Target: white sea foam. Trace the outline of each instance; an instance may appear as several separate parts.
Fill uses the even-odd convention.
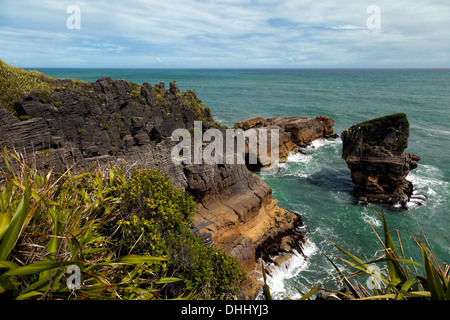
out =
[[[362,217],[365,222],[375,227],[380,227],[382,224],[381,220],[378,218],[374,212],[363,211],[362,213]]]
[[[297,153],[288,155],[288,159],[287,162],[303,163],[307,163],[311,162],[314,158],[314,153],[319,149],[325,146],[337,145],[342,144],[342,140],[339,138],[335,139],[321,139],[315,140],[309,145],[305,148],[301,149],[301,151]]]
[[[267,285],[269,286],[271,294],[274,299],[281,299],[286,298],[285,294],[287,290],[285,286],[285,280],[293,278],[297,276],[303,269],[307,267],[308,263],[308,258],[317,252],[318,250],[317,246],[313,243],[308,242],[303,245],[303,254],[296,251],[293,252],[293,256],[289,259],[285,261],[280,265],[275,265],[273,264],[269,266],[270,274],[267,275]]]
[[[316,149],[325,146],[333,145],[337,145],[342,144],[342,140],[339,138],[335,138],[337,139],[321,139],[315,140],[305,149]]]
[[[413,208],[430,203],[433,205],[438,205],[448,197],[449,189],[449,183],[443,180],[441,172],[436,167],[429,165],[419,165],[419,167],[408,174],[407,179],[413,183],[414,187],[414,191],[410,201],[408,203],[408,208]]]
[[[299,153],[291,154],[289,155],[287,161],[289,162],[302,163],[306,163],[310,162],[313,158],[311,154],[305,154],[301,152],[297,152]]]
[[[427,131],[440,134],[442,135],[442,134],[446,135],[450,135],[450,131],[445,130],[441,130],[428,127],[426,128],[420,128],[424,131]],[[431,133],[430,135],[432,135]]]
[[[279,165],[279,168],[285,169],[289,169],[289,164],[295,164],[300,166],[296,166],[294,170],[291,170],[291,173],[285,174],[303,178],[307,178],[322,168],[321,162],[319,160],[320,156],[320,152],[323,147],[330,147],[337,146],[343,142],[338,138],[336,139],[321,139],[313,141],[310,145],[305,148],[301,148],[299,152],[288,156],[287,162]]]

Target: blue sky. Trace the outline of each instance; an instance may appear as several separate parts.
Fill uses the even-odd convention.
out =
[[[175,0],[158,1],[130,0],[84,0],[18,0],[14,1],[0,0],[0,58],[13,65],[23,67],[80,67],[165,68],[377,68],[409,68],[420,67],[439,68],[450,67],[450,0],[373,0],[369,1],[353,0]],[[80,29],[69,29],[66,22],[71,15],[66,9],[75,4],[80,10]],[[369,28],[367,21],[374,12],[366,12],[370,5],[376,5],[380,10],[380,29]]]

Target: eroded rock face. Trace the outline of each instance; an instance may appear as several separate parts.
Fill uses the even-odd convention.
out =
[[[333,128],[334,120],[327,116],[319,116],[314,118],[300,117],[281,117],[265,119],[261,117],[255,117],[243,120],[235,124],[235,127],[246,131],[253,129],[256,133],[263,128],[269,132],[273,129],[278,130],[279,138],[279,147],[278,152],[279,158],[279,162],[285,162],[290,155],[298,152],[299,148],[306,147],[311,144],[314,140],[330,138],[336,138],[337,136]],[[259,157],[257,165],[248,165],[250,169],[257,170],[261,167],[271,166],[270,159],[263,158]],[[270,142],[270,138],[268,138],[268,150],[271,150]]]
[[[103,78],[91,83],[85,83],[69,80],[60,80],[59,87],[50,94],[29,93],[23,95],[14,105],[16,116],[7,112],[5,107],[0,108],[0,145],[24,153],[28,159],[35,159],[37,168],[52,168],[56,171],[64,171],[69,165],[74,172],[78,168],[88,168],[96,162],[99,166],[119,165],[123,164],[125,169],[136,168],[147,168],[158,169],[169,176],[174,185],[190,192],[198,203],[198,213],[193,217],[197,228],[195,232],[213,241],[218,246],[237,258],[243,268],[251,275],[243,293],[249,298],[255,298],[261,286],[258,273],[252,273],[257,265],[256,253],[264,252],[264,243],[273,238],[272,249],[282,244],[279,234],[289,238],[292,243],[301,243],[302,238],[293,230],[302,223],[298,215],[278,207],[276,200],[272,198],[272,189],[260,178],[249,171],[245,164],[175,164],[171,159],[171,152],[176,143],[170,139],[175,129],[192,129],[196,120],[200,118],[208,120],[203,126],[203,131],[213,126],[212,116],[193,90],[181,93],[173,82],[167,90],[163,82],[154,86],[148,83],[139,85],[120,80]]]
[[[413,191],[413,184],[405,178],[411,170],[416,168],[420,157],[415,154],[411,154],[405,151],[408,145],[409,131],[409,123],[405,114],[396,114],[375,119],[356,125],[342,132],[341,136],[343,143],[343,152],[342,157],[346,162],[351,172],[352,179],[354,183],[354,194],[357,200],[378,203],[382,203],[405,209]]]

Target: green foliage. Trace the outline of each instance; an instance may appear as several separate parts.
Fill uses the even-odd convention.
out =
[[[4,159],[7,171],[3,176],[4,180],[0,188],[0,297],[14,299],[150,299],[158,297],[160,283],[170,283],[179,279],[160,278],[157,282],[152,283],[145,279],[141,279],[139,271],[149,264],[165,261],[165,258],[140,255],[118,255],[111,240],[111,227],[116,225],[116,209],[119,199],[113,195],[125,182],[125,176],[121,170],[110,169],[107,173],[88,171],[74,176],[68,171],[61,176],[50,172],[39,174],[26,165],[18,155],[12,155],[13,163],[5,150]],[[66,284],[67,277],[66,268],[74,265],[80,267],[82,284],[80,289],[69,290]]]
[[[182,190],[175,189],[166,177],[154,170],[138,170],[129,179],[121,169],[97,170],[91,169],[75,175],[68,170],[62,174],[50,172],[37,173],[16,154],[8,154],[5,149],[3,159],[7,169],[0,185],[0,298],[21,299],[131,299],[192,298],[194,292],[198,298],[228,298],[238,292],[239,285],[244,277],[236,260],[214,246],[204,247],[202,240],[191,233],[192,222],[190,218],[195,211],[196,205],[190,196]],[[80,289],[69,289],[66,284],[68,266],[80,267],[82,283]]]
[[[50,91],[41,91],[38,93],[38,97],[40,101],[40,102],[45,103],[51,103],[53,100],[51,96]]]
[[[0,104],[6,106],[11,110],[15,101],[19,99],[22,93],[28,93],[33,91],[47,92],[55,85],[53,79],[37,71],[28,71],[18,68],[10,66],[0,59]]]
[[[371,151],[375,149],[377,147],[373,146],[370,146],[364,145],[360,147],[360,150],[363,151]]]
[[[136,83],[130,82],[131,91],[130,95],[131,99],[135,99],[141,95],[141,87],[140,85]]]
[[[193,235],[190,228],[193,226],[191,218],[195,211],[196,205],[191,196],[183,190],[174,188],[166,176],[155,170],[137,170],[130,178],[126,186],[121,191],[121,212],[122,218],[119,222],[122,231],[121,248],[129,253],[146,254],[168,258],[167,262],[157,262],[149,266],[145,274],[149,277],[170,274],[183,279],[183,283],[177,283],[169,288],[167,293],[171,295],[186,294],[192,291],[198,291],[201,298],[215,299],[229,297],[238,292],[240,283],[244,280],[244,275],[236,260],[214,246],[205,247],[201,239]]]
[[[381,220],[383,227],[384,241],[370,224],[372,230],[382,245],[381,256],[371,261],[367,262],[336,244],[328,240],[343,256],[333,254],[334,257],[348,266],[343,270],[328,254],[322,253],[337,271],[337,278],[346,285],[347,292],[328,289],[324,287],[327,281],[314,287],[309,287],[309,291],[305,293],[296,288],[302,296],[299,300],[308,300],[318,291],[332,292],[335,299],[366,300],[450,300],[450,266],[445,263],[439,264],[425,236],[422,231],[422,239],[414,239],[422,255],[422,264],[406,258],[400,235],[398,235],[398,244],[396,245],[387,224],[383,210],[379,216],[379,214],[374,210]],[[267,299],[271,300],[270,289],[266,281],[266,273],[263,264],[262,269],[264,285],[264,291]],[[366,280],[362,281],[355,280],[352,284],[350,277]],[[381,266],[376,268],[371,266]]]
[[[409,128],[409,123],[406,114],[401,113],[394,114],[385,116],[367,121],[357,124],[351,128],[361,127],[365,127],[366,129],[370,128],[374,126],[391,130],[397,128]]]
[[[105,97],[104,97],[100,95],[97,97],[98,104],[101,106],[101,105],[105,104],[106,101]]]
[[[204,123],[212,123],[213,121],[210,108],[205,105],[200,99],[198,99],[196,92],[192,90],[188,90],[185,92],[181,92],[180,95],[183,101],[187,104],[188,108],[194,112],[196,116],[196,118]]]
[[[424,234],[422,232],[422,239],[413,238],[422,254],[423,259],[422,264],[406,258],[399,234],[398,240],[396,245],[387,224],[384,213],[382,211],[380,217],[383,226],[384,242],[371,225],[375,235],[380,241],[382,245],[382,256],[370,262],[366,262],[336,244],[332,243],[345,257],[335,256],[349,266],[347,270],[353,272],[347,277],[330,258],[328,258],[333,265],[337,270],[339,275],[351,293],[346,298],[362,300],[412,300],[416,299],[429,300],[446,300],[450,299],[449,276],[450,267],[446,264],[438,264],[431,248],[428,243]],[[372,281],[375,277],[377,280],[376,284],[366,289],[360,282],[351,283],[348,278],[358,276],[369,277]],[[379,270],[385,269],[385,273],[377,271],[375,268],[370,269],[369,265],[376,265],[380,265]],[[385,268],[381,268],[384,264]]]
[[[156,99],[159,107],[164,107],[165,103],[165,101],[163,93],[162,93],[160,88],[156,86],[152,87],[152,92]]]
[[[403,149],[407,147],[407,141],[401,136],[400,135],[395,143],[394,143],[396,147],[400,148],[398,149]]]

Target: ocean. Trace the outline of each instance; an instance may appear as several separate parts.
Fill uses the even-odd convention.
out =
[[[238,121],[251,117],[308,116],[328,115],[334,119],[334,128],[337,134],[353,125],[369,119],[400,112],[405,113],[410,123],[410,136],[407,151],[422,156],[418,167],[407,176],[414,184],[416,196],[427,200],[419,202],[410,202],[408,210],[402,212],[385,210],[388,225],[393,230],[398,230],[407,257],[422,263],[421,253],[412,237],[419,237],[423,230],[439,263],[450,263],[450,218],[448,206],[450,195],[450,70],[385,69],[280,69],[185,69],[181,70],[163,69],[38,69],[54,78],[75,78],[86,81],[93,81],[105,76],[139,83],[148,82],[152,84],[175,81],[182,92],[192,88],[211,110],[215,120],[231,128]],[[274,268],[267,281],[275,299],[294,299],[300,296],[295,286],[306,292],[308,286],[315,286],[326,281],[325,288],[337,289],[343,286],[335,281],[336,271],[323,254],[339,254],[329,241],[333,242],[366,261],[372,261],[382,247],[372,230],[371,225],[381,235],[382,225],[371,207],[354,204],[352,194],[353,185],[345,161],[341,159],[342,141],[338,139],[316,141],[301,153],[291,156],[286,163],[281,164],[277,174],[260,176],[273,188],[273,197],[279,200],[279,206],[297,212],[302,216],[305,226],[303,231],[308,241],[302,253],[297,254],[283,265]]]

